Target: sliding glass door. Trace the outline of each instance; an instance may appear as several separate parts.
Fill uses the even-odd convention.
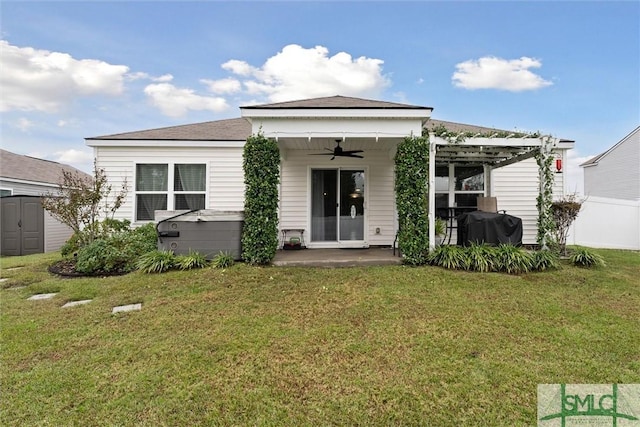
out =
[[[316,242],[351,242],[364,241],[365,177],[365,170],[339,169],[313,169],[311,173],[311,241]]]

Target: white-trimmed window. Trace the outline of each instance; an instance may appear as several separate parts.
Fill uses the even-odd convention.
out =
[[[14,195],[13,194],[13,189],[4,188],[0,188],[0,197],[5,197]]]
[[[435,181],[436,215],[440,217],[445,218],[450,214],[449,209],[452,207],[465,208],[471,209],[477,206],[477,197],[485,194],[485,173],[483,165],[437,165],[435,173]]]
[[[159,210],[181,210],[204,209],[206,205],[206,164],[164,164],[146,163],[144,164],[136,164],[136,221],[149,221],[154,219],[154,211]]]

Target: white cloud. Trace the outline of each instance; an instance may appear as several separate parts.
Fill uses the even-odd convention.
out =
[[[92,163],[93,161],[93,154],[91,150],[87,151],[72,149],[60,151],[55,152],[55,161],[62,163],[74,165],[77,164],[86,164],[87,162]]]
[[[222,65],[222,68],[236,74],[244,76],[249,76],[259,70],[255,68],[243,61],[237,60],[230,60]]]
[[[246,92],[254,96],[265,96],[272,102],[277,102],[314,97],[338,95],[373,97],[378,96],[384,88],[390,85],[390,81],[382,72],[383,60],[364,57],[353,58],[350,54],[342,51],[330,57],[327,47],[319,46],[309,49],[294,44],[283,47],[282,51],[271,57],[259,68],[239,60],[231,60],[223,64],[222,68],[246,79],[242,82]]]
[[[0,111],[4,112],[13,110],[55,112],[72,102],[76,97],[98,95],[118,95],[122,93],[124,77],[130,68],[123,65],[113,65],[96,59],[86,59],[78,60],[65,53],[53,52],[26,47],[22,48],[10,44],[6,41],[0,39],[0,61],[4,65],[0,77],[0,90],[3,95],[0,101]]]
[[[554,84],[532,72],[529,68],[540,68],[542,64],[538,59],[526,57],[510,60],[489,56],[474,60],[469,60],[456,65],[456,71],[452,77],[453,84],[464,89],[497,89],[515,92],[538,89]]]
[[[236,93],[241,91],[242,87],[241,82],[234,78],[224,78],[226,79],[214,80],[202,79],[201,82],[207,85],[210,91],[217,94],[231,94]]]
[[[216,97],[208,97],[195,94],[193,90],[180,88],[168,83],[149,84],[144,90],[153,105],[160,109],[163,114],[172,117],[178,117],[183,116],[190,110],[208,110],[214,112],[220,112],[226,110],[229,106],[224,98]]]
[[[136,72],[134,73],[129,73],[125,76],[129,81],[142,80],[149,80],[153,82],[167,82],[172,81],[174,77],[170,74],[166,74],[156,77],[152,76],[145,72]]]
[[[18,120],[15,125],[17,128],[24,132],[28,132],[30,128],[34,126],[33,122],[26,118],[23,117],[19,119]]]

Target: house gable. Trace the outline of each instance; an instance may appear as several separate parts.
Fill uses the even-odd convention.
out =
[[[635,200],[640,200],[640,126],[608,150],[580,165],[584,168],[584,191],[586,196],[593,196],[618,199]]]

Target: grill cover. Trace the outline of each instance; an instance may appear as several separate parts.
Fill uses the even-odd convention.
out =
[[[457,216],[458,231],[457,238],[457,244],[463,246],[467,246],[473,243],[485,243],[493,245],[504,244],[511,244],[515,246],[521,246],[523,233],[522,222],[520,218],[511,215],[479,211],[473,211]]]

